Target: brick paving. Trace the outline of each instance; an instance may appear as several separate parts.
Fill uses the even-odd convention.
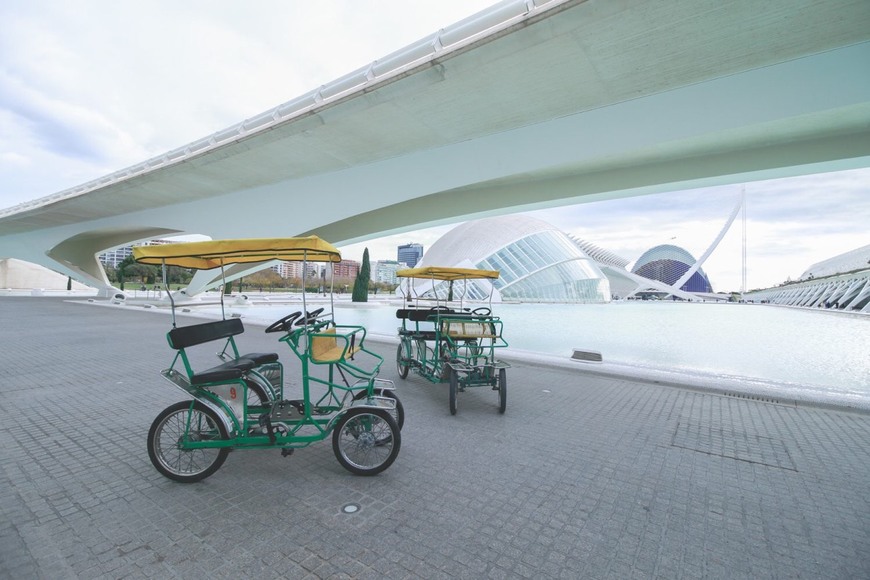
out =
[[[0,578],[608,578],[869,578],[870,567],[870,415],[844,410],[777,404],[521,362],[508,371],[508,410],[498,415],[496,393],[480,388],[461,394],[458,415],[449,415],[446,385],[433,385],[412,374],[404,382],[394,374],[394,344],[369,343],[387,359],[380,376],[395,380],[406,414],[401,453],[395,463],[378,477],[355,477],[339,466],[328,439],[283,459],[277,450],[235,451],[214,475],[197,484],[177,484],[161,476],[148,461],[145,435],[160,410],[185,396],[157,375],[172,359],[164,337],[169,325],[167,315],[130,306],[104,308],[52,298],[2,297],[0,309]],[[239,341],[245,350],[278,350],[285,365],[289,392],[298,386],[292,353],[259,327],[250,326]],[[362,506],[356,514],[341,513],[347,502]]]

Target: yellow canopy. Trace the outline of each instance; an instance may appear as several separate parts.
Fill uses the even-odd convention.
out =
[[[474,279],[498,279],[500,274],[499,271],[491,270],[430,266],[424,267],[400,270],[396,272],[396,277],[418,278],[451,281],[451,280]]]
[[[159,265],[164,264],[196,269],[211,269],[230,264],[256,262],[271,260],[329,262],[339,262],[341,257],[338,249],[316,236],[306,237],[216,240],[210,241],[178,243],[133,247],[133,256],[136,262]]]

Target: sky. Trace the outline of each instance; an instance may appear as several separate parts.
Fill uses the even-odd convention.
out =
[[[327,0],[317,2],[208,0],[116,0],[5,0],[0,3],[0,181],[0,209],[62,191],[190,143],[295,98],[494,4],[492,0]],[[677,245],[699,258],[721,229],[745,186],[747,200],[746,289],[769,287],[800,276],[810,265],[870,243],[870,170],[865,169],[589,203],[530,214],[633,262],[650,247],[665,243]],[[742,289],[742,224],[739,218],[703,267],[717,292]],[[397,244],[417,241],[427,248],[454,226],[443,226],[342,247],[344,257],[358,260],[367,246],[372,259],[395,259]]]

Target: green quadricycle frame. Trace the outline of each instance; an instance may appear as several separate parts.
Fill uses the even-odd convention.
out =
[[[396,275],[409,281],[405,298],[411,307],[399,309],[395,315],[402,321],[398,331],[400,341],[396,357],[398,374],[404,380],[411,370],[433,383],[449,383],[449,409],[451,414],[457,413],[459,393],[471,387],[487,386],[498,392],[498,407],[500,414],[506,411],[507,389],[506,370],[511,365],[495,358],[496,349],[509,346],[502,335],[503,321],[492,313],[492,297],[494,289],[490,281],[499,278],[499,271],[464,268],[428,266],[419,268],[399,270]],[[468,282],[479,279],[487,289],[488,304],[472,308],[463,306],[468,292]],[[421,289],[411,283],[414,279],[427,281]]]
[[[284,456],[332,435],[333,450],[340,464],[355,475],[375,475],[391,465],[399,453],[404,412],[391,381],[377,378],[383,359],[365,347],[365,327],[335,324],[331,292],[328,313],[323,306],[309,312],[304,289],[309,262],[335,263],[342,259],[338,250],[317,236],[297,238],[223,240],[134,247],[134,259],[143,263],[177,266],[196,269],[219,269],[225,282],[225,267],[234,264],[251,264],[279,260],[304,262],[302,309],[285,315],[266,328],[266,333],[280,333],[279,342],[286,343],[301,365],[301,397],[286,400],[284,390],[284,368],[277,353],[240,353],[235,338],[245,331],[240,319],[234,318],[180,327],[176,325],[175,300],[169,292],[172,309],[172,328],[166,337],[175,354],[171,365],[160,374],[192,398],[167,407],[153,422],[148,435],[148,454],[158,472],[179,482],[195,482],[210,476],[222,465],[231,449],[280,448]],[[204,369],[194,369],[194,347],[218,344],[221,364]]]

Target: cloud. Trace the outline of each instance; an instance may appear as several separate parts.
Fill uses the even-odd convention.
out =
[[[29,160],[26,156],[13,152],[6,152],[4,153],[0,153],[0,165],[14,165],[24,167],[28,166],[30,164]]]
[[[231,0],[156,0],[140,3],[81,0],[72,4],[43,0],[7,0],[0,4],[0,122],[5,130],[0,136],[0,164],[13,153],[29,161],[41,175],[58,175],[52,164],[63,164],[66,180],[48,179],[40,189],[37,175],[15,179],[0,171],[0,208],[64,189],[180,147],[284,103],[409,44],[492,4],[490,0],[362,0],[309,3],[263,0],[251,5]],[[70,163],[81,162],[81,171],[70,170]],[[23,190],[12,185],[23,181],[31,184]]]
[[[20,132],[28,135],[31,146],[38,147],[54,153],[81,159],[86,162],[102,161],[106,158],[95,137],[95,132],[108,129],[104,119],[90,110],[50,98],[17,80],[0,73],[0,109],[11,119],[10,123],[18,126]],[[3,149],[12,145],[6,142]]]

